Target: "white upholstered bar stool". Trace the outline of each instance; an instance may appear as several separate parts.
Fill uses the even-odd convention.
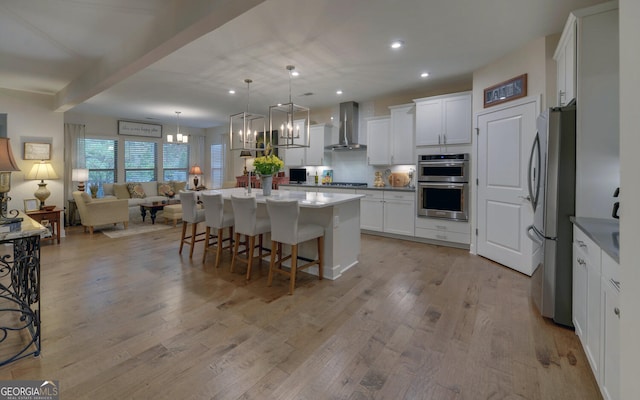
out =
[[[183,245],[186,244],[190,246],[190,252],[189,257],[192,258],[195,245],[198,242],[204,241],[204,232],[197,233],[197,224],[205,221],[205,217],[204,210],[197,207],[196,200],[196,192],[190,191],[182,191],[180,194],[180,198],[182,209],[182,218],[183,222],[181,236],[181,241],[179,250],[179,254],[181,254],[183,249]],[[187,226],[191,223],[191,234],[187,237]]]
[[[316,224],[299,223],[300,210],[298,200],[277,200],[267,199],[266,203],[271,223],[271,259],[267,285],[271,287],[274,271],[290,277],[290,284],[289,295],[293,294],[294,290],[297,271],[318,264],[318,276],[321,281],[323,277],[324,226]],[[303,265],[297,266],[298,252],[298,244],[316,238],[318,258]],[[282,244],[287,244],[291,246],[291,254],[282,258]],[[282,269],[282,262],[291,259],[291,266],[289,271]]]
[[[250,280],[255,247],[259,247],[259,256],[258,260],[261,262],[262,258],[270,254],[263,255],[263,234],[270,232],[270,222],[268,217],[257,217],[257,203],[255,197],[236,196],[232,195],[231,200],[233,209],[235,225],[235,234],[234,251],[230,270],[233,272],[236,261],[240,261],[247,264],[247,272],[246,279]],[[239,251],[240,235],[245,235],[248,244],[246,246],[247,257],[243,258],[239,257]],[[258,239],[258,245],[256,246],[255,239],[257,235]]]
[[[200,197],[204,207],[205,213],[205,222],[206,226],[205,237],[205,246],[202,261],[205,262],[206,256],[209,251],[213,251],[212,245],[215,245],[216,257],[215,267],[218,268],[223,249],[228,249],[232,255],[234,215],[231,210],[225,212],[224,207],[224,201],[220,193],[214,194],[203,193]],[[229,234],[228,238],[224,238],[224,228],[228,228]],[[228,246],[224,246],[224,242],[228,242]],[[211,234],[212,228],[216,233]]]

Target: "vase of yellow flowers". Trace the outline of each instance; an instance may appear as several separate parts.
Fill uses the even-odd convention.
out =
[[[265,155],[260,157],[255,158],[253,164],[256,174],[260,177],[263,195],[268,196],[271,194],[272,182],[273,177],[284,165],[283,161],[275,155],[271,153],[269,146],[265,151]]]

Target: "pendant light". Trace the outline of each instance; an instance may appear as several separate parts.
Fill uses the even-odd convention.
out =
[[[291,97],[291,82],[295,67],[287,64],[286,68],[289,74],[289,102],[284,104],[278,104],[269,108],[269,128],[272,133],[277,132],[278,140],[273,147],[282,148],[304,148],[310,146],[310,137],[309,133],[310,115],[308,108],[294,104]]]
[[[179,115],[182,113],[179,111],[175,111],[176,115],[177,123],[177,128],[175,140],[176,143],[184,143],[184,144],[188,143],[188,136],[187,134],[183,134],[180,132],[179,121]],[[167,142],[172,143],[174,143],[174,136],[171,134],[167,134]]]
[[[246,111],[239,113],[230,116],[230,129],[229,133],[230,141],[230,150],[252,151],[263,150],[269,143],[273,143],[271,135],[266,133],[265,116],[249,112],[250,88],[252,80],[247,78],[243,81],[247,84],[247,102]]]

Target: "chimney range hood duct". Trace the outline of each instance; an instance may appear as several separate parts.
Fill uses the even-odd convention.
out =
[[[337,144],[326,146],[325,148],[335,151],[356,150],[366,150],[366,145],[362,145],[358,143],[358,103],[351,101],[353,102],[348,102],[340,103],[339,120],[339,138]]]

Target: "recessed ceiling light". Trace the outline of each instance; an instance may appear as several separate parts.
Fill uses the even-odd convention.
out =
[[[421,73],[420,77],[425,78],[429,76],[429,73],[428,72],[424,72],[422,73]]]
[[[338,95],[342,95],[343,93],[343,91],[341,90],[337,90],[336,93]]]
[[[235,90],[231,89],[227,92],[230,94],[235,94],[236,93]]]
[[[404,42],[400,40],[395,40],[397,41],[393,41],[390,46],[391,46],[392,49],[398,49],[404,46]]]

